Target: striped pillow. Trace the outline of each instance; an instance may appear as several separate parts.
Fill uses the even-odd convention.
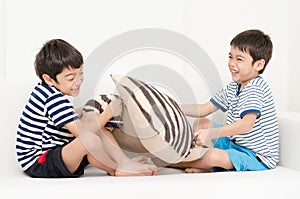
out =
[[[105,110],[110,102],[114,100],[119,98],[119,96],[111,94],[99,94],[93,99],[88,100],[84,106],[83,107],[83,111],[87,112],[94,111],[101,113]],[[109,120],[110,121],[106,123],[105,127],[112,128],[122,128],[123,126],[123,122],[121,117],[119,115],[118,117],[114,117]]]
[[[131,77],[125,76],[120,76],[112,75],[112,78],[115,83],[120,96],[124,102],[124,112],[122,117],[124,124],[122,131],[129,135],[127,138],[127,145],[131,145],[128,138],[133,137],[137,137],[140,141],[145,149],[152,154],[162,160],[168,163],[177,163],[187,158],[194,146],[192,129],[186,117],[174,100],[151,85]],[[124,140],[120,139],[121,134],[114,134],[121,143],[121,146],[125,144]],[[196,158],[200,158],[201,153],[197,153]],[[134,150],[134,145],[130,147]]]

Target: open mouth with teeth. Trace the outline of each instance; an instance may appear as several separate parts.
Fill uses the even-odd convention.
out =
[[[234,76],[235,76],[240,73],[238,72],[240,71],[235,70],[231,70],[231,74]]]
[[[73,94],[78,94],[80,89],[80,87],[75,87],[77,88],[72,88],[71,90]]]

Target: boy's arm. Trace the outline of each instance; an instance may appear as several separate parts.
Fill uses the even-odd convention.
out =
[[[121,115],[123,110],[123,104],[122,100],[118,99],[110,103],[108,107],[100,114],[96,112],[82,112],[81,116],[80,118],[76,120],[66,124],[65,126],[76,138],[79,134],[79,132],[84,131],[90,131],[96,133],[98,132],[105,127],[105,124],[113,117]]]
[[[210,102],[208,102],[204,104],[181,104],[180,107],[182,110],[187,116],[200,118],[201,117],[205,117],[219,109],[216,106],[209,101]]]
[[[255,123],[257,117],[257,113],[252,112],[254,113],[249,113],[245,114],[242,118],[230,124],[220,127],[217,128],[201,129],[195,132],[196,138],[197,136],[196,143],[196,144],[201,146],[207,144],[206,140],[216,139],[214,138],[229,136],[241,134],[251,131]]]
[[[77,114],[79,118],[81,118],[83,113],[82,110],[83,112],[83,107],[79,107],[75,109],[75,111]]]
[[[100,114],[96,112],[90,112],[84,113],[81,115],[83,116],[78,119],[73,121],[66,124],[65,125],[66,128],[77,138],[81,131],[82,132],[87,131],[96,133],[100,131],[105,125],[109,120],[111,118],[109,112],[110,111],[105,111],[101,114]]]
[[[258,115],[257,114],[257,113],[252,112],[254,113],[248,113],[243,116],[244,117],[228,125],[221,127],[215,129],[220,132],[219,138],[220,137],[222,137],[236,135],[251,131],[255,123],[256,119]]]

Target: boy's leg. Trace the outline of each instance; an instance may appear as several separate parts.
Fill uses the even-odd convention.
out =
[[[100,132],[99,131],[99,136],[102,141],[104,147],[109,154],[109,155],[117,164],[118,165],[116,169],[116,175],[122,176],[127,175],[156,175],[157,173],[157,168],[155,165],[151,164],[143,164],[140,162],[138,162],[127,157],[123,151],[121,149],[112,134],[105,128]],[[94,157],[97,159],[96,155]]]
[[[107,171],[111,175],[123,176],[142,175],[157,175],[157,168],[155,165],[145,164],[129,159],[123,152],[120,148],[116,147],[114,143],[108,139],[105,135],[100,136],[90,132],[86,132],[80,134],[79,138],[75,138],[72,142],[65,146],[62,151],[62,156],[65,164],[71,173],[77,170],[78,167],[84,156],[87,155],[91,165],[103,170]]]
[[[96,135],[92,133],[86,133],[85,136],[89,138],[84,138],[82,139],[76,138],[70,143],[63,147],[62,152],[62,156],[65,164],[71,173],[73,173],[78,167],[82,160],[85,155],[87,155],[89,163],[94,166],[107,172],[111,175],[114,175],[115,169],[112,169],[117,167],[116,163],[112,160],[105,150],[101,141],[99,137]],[[90,153],[89,155],[89,151],[97,151],[98,157],[99,155],[100,161],[95,159]],[[93,150],[88,150],[85,146],[93,147]],[[82,143],[82,140],[86,141],[84,142],[86,143]]]
[[[190,171],[192,173],[196,171],[201,172],[213,171],[214,166],[215,167],[219,167],[223,168],[227,170],[234,169],[234,167],[226,151],[220,149],[214,148],[210,151],[207,154],[201,158],[194,161],[188,162],[181,162],[171,166],[182,168],[189,168],[185,170],[185,171],[189,173]]]

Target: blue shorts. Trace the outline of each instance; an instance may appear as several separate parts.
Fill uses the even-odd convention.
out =
[[[222,137],[220,138],[213,139],[214,147],[226,151],[235,169],[235,171],[250,171],[265,170],[270,169],[249,149],[236,144],[228,138],[226,137]],[[220,168],[214,168],[214,171],[224,171],[224,169]]]

